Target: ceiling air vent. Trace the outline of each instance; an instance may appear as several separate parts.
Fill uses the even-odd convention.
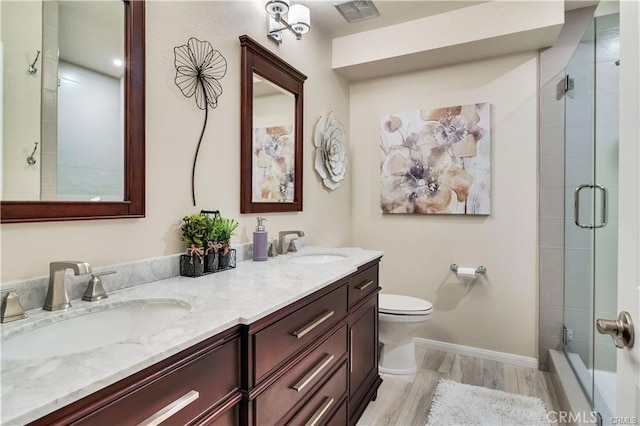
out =
[[[380,15],[372,1],[368,0],[353,0],[350,1],[334,4],[336,8],[348,23],[353,23],[376,17]]]

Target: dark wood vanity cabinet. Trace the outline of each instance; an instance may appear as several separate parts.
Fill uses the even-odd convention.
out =
[[[248,393],[240,423],[254,426],[290,424],[339,425],[355,424],[371,400],[375,398],[381,380],[378,373],[378,259],[363,266],[355,273],[247,327],[243,337],[246,341],[245,351],[249,374],[242,381]]]
[[[46,416],[30,424],[33,425],[136,425],[163,415],[167,416],[167,424],[193,425],[198,424],[221,425],[236,425],[239,421],[239,404],[242,398],[240,357],[241,351],[239,327],[235,327],[175,355]]]
[[[136,425],[154,416],[169,412],[164,425],[243,425],[254,426],[291,424],[338,425],[355,424],[370,401],[375,398],[381,380],[378,373],[378,259],[360,268],[357,272],[330,285],[247,326],[239,326],[213,337],[32,423],[36,425],[53,424],[96,425]]]
[[[352,425],[356,423],[371,400],[377,396],[377,390],[382,381],[378,373],[378,293],[380,289],[378,283],[378,266],[377,261],[373,264],[369,264],[359,269],[357,273],[350,277],[349,284],[349,315],[348,319],[349,333],[349,387],[348,424]]]

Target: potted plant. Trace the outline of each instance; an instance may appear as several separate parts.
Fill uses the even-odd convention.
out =
[[[215,225],[218,244],[220,245],[220,251],[219,268],[225,268],[230,266],[230,257],[231,259],[230,250],[230,240],[232,235],[235,235],[235,231],[239,225],[235,220],[220,217],[216,221]]]
[[[204,273],[210,273],[215,272],[218,268],[218,252],[221,246],[218,242],[219,240],[219,230],[216,224],[219,219],[219,216],[214,216],[204,215],[206,228],[205,230],[203,243],[204,247]]]
[[[200,214],[191,214],[183,217],[181,229],[182,233],[182,239],[187,245],[186,254],[180,256],[180,274],[183,276],[195,277],[203,275],[204,271],[204,244],[207,227],[207,216]]]

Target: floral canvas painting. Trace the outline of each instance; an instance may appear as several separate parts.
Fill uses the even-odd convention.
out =
[[[293,125],[278,126],[261,128],[254,128],[252,172],[253,180],[252,184],[253,202],[292,202],[294,198],[295,144],[294,146]]]
[[[421,214],[490,215],[490,106],[487,102],[468,105],[427,109],[384,116],[381,123],[381,207],[382,213]]]

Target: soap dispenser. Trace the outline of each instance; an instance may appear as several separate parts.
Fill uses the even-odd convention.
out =
[[[257,217],[258,224],[253,234],[253,261],[266,261],[268,258],[268,234],[263,223],[267,219],[263,217]]]

